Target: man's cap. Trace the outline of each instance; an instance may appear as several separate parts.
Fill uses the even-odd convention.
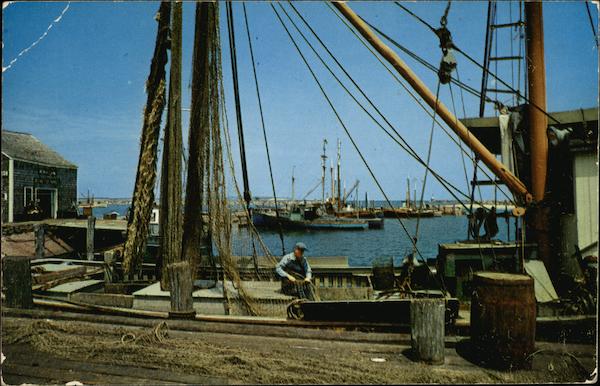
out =
[[[303,250],[308,250],[305,244],[301,242],[297,242],[295,245],[295,249],[296,248]]]

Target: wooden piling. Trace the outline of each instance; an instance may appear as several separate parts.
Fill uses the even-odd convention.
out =
[[[444,364],[445,312],[445,299],[413,299],[410,306],[411,324],[411,346],[416,360],[432,364]]]
[[[193,290],[193,285],[191,271],[191,264],[187,261],[182,261],[167,265],[166,269],[169,277],[170,288],[171,310],[168,315],[173,318],[194,318],[196,312],[194,311],[192,294]]]
[[[7,256],[2,259],[3,285],[5,288],[6,306],[16,308],[33,308],[32,285],[30,262],[30,257],[11,257]]]
[[[35,244],[35,255],[37,259],[40,259],[44,257],[45,241],[45,228],[43,224],[35,224],[34,226]]]
[[[94,236],[95,220],[96,220],[94,216],[90,216],[87,220],[87,232],[86,241],[87,260],[91,260],[90,261],[94,260]]]
[[[114,280],[114,270],[115,256],[115,252],[113,251],[105,251],[104,254],[104,279],[105,283],[112,283]]]

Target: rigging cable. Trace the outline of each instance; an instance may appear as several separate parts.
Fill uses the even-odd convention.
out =
[[[414,238],[416,244],[418,240],[418,236],[420,225],[421,214],[423,207],[424,194],[426,185],[430,162],[433,142],[433,138],[435,126],[435,117],[438,109],[434,109],[434,114],[433,119],[430,130],[428,150],[427,157],[427,167],[426,167],[422,184],[420,200]],[[436,106],[437,106],[439,98],[440,84],[439,77],[436,88],[436,98],[435,96]]]
[[[395,142],[412,157],[423,166],[428,167],[428,166],[420,157],[417,153],[407,142],[397,130],[374,104],[352,77],[341,64],[308,23],[291,3],[290,5],[319,42],[361,94],[390,128],[398,137],[402,143],[401,143],[387,130],[382,125],[356,98],[346,87],[333,71],[316,51],[286,12],[283,10],[290,21],[307,44],[312,50],[325,67],[347,93],[372,120],[378,126]],[[468,209],[456,195],[448,188],[450,187],[462,195],[466,198],[471,198],[468,194],[462,192],[458,188],[442,177],[430,168],[429,170],[449,193],[466,209]],[[390,72],[403,87],[435,122],[442,128],[451,139],[460,147],[460,143],[449,134],[444,127],[436,119],[433,114],[429,112],[407,86],[405,86],[401,80],[397,78],[393,72]],[[390,70],[382,63],[386,69]],[[505,194],[509,200],[511,199]]]
[[[468,175],[467,171],[465,159],[463,151],[461,142],[459,142],[460,146],[460,151],[463,169],[465,175],[465,179],[467,187],[468,189],[469,185]],[[451,99],[454,116],[457,117],[455,104],[454,95],[451,84],[449,84],[449,88]],[[464,106],[463,104],[463,108],[464,110]]]
[[[422,109],[431,117],[433,117],[433,115],[418,97],[414,93],[411,89],[409,89],[397,75],[387,67],[387,66],[379,57],[362,39],[354,30],[344,19],[339,16],[332,6],[327,3],[327,4],[335,15],[342,21],[357,38],[373,55],[384,67],[392,76],[409,94]],[[402,141],[406,143],[402,137],[394,128],[374,105],[370,101],[368,97],[362,93],[377,112],[378,112],[394,132],[399,136]],[[437,124],[454,143],[461,148],[460,142],[451,135],[445,127],[436,120],[435,121]],[[514,199],[509,196],[504,190],[500,188],[501,193],[510,201],[514,204]],[[489,178],[493,179],[483,168],[479,167],[481,172]],[[471,197],[463,193],[451,184],[447,183],[452,187],[467,198]],[[444,182],[440,180],[441,177],[436,176],[435,172],[432,170],[430,170],[440,183],[444,184]],[[473,157],[464,150],[463,149],[463,153],[466,154],[469,159],[473,161],[475,160]],[[424,162],[416,155],[414,158],[423,165],[426,166]],[[468,209],[460,200],[453,195],[454,198],[466,209]],[[398,141],[392,136],[383,128],[382,128],[387,134],[391,136],[396,143]],[[406,144],[411,150],[410,154],[416,154],[412,148],[407,144]],[[313,33],[320,42],[320,40],[317,35],[313,32]],[[361,90],[359,86],[355,84],[360,92]],[[377,125],[382,126],[375,120],[374,120]],[[327,51],[328,50],[326,46],[321,42]],[[338,63],[338,64],[342,69],[344,71],[343,67]],[[336,60],[330,52],[328,51],[331,56]],[[356,100],[353,95],[349,95],[354,99]],[[346,73],[349,77],[352,82],[352,78]],[[309,29],[313,29],[308,25]],[[303,19],[301,15],[299,16]],[[370,24],[365,21],[365,23]],[[447,191],[449,189],[446,187]],[[332,74],[334,77],[336,76]]]
[[[363,20],[367,25],[378,33],[395,46],[408,55],[413,59],[421,64],[431,71],[436,73],[438,72],[438,68],[404,46],[390,38],[390,37],[374,26],[367,21],[363,19]],[[452,82],[454,83],[462,89],[466,90],[474,96],[481,97],[482,94],[472,87],[456,79],[452,78]],[[487,97],[486,101],[492,103],[498,103],[498,101],[495,101]]]
[[[599,43],[596,29],[594,25],[593,19],[591,13],[590,7],[589,5],[589,1],[585,0],[586,8],[589,19],[593,34],[597,44]]]
[[[275,186],[270,155],[262,106],[258,83],[255,61],[253,53],[253,49],[246,7],[245,3],[242,3],[243,7],[246,29],[254,77],[259,110],[263,134],[265,145],[270,177],[274,199],[275,209],[278,226],[280,241],[281,241],[282,255],[285,255],[285,249],[283,231],[278,206],[277,196]]]
[[[437,112],[437,108],[435,108],[433,114],[433,118],[430,131],[427,158],[427,167],[425,171],[422,184],[419,208],[415,231],[415,246],[417,244],[420,225],[421,214],[423,207],[424,196],[427,180],[429,167],[431,158],[431,154],[433,143],[433,139],[436,121],[435,120]],[[447,18],[452,1],[448,0],[446,8],[444,13],[440,20],[441,28],[442,29],[446,30]],[[438,106],[439,100],[440,85],[442,80],[442,74],[440,71],[436,87],[435,102],[436,107]],[[444,56],[446,53],[445,46],[441,46]],[[451,78],[451,74],[449,71],[446,75]],[[444,59],[443,57],[440,66],[443,66]]]
[[[234,92],[239,145],[243,178],[244,191],[243,194],[246,205],[246,210],[250,221],[252,216],[250,207],[251,197],[249,186],[246,158],[243,124],[241,112],[241,105],[240,101],[238,80],[237,59],[233,15],[231,1],[227,1],[226,4],[227,22],[229,38],[229,42]],[[252,235],[253,261],[255,270],[258,276],[258,266],[256,248],[254,240],[254,235]]]
[[[321,92],[325,98],[336,117],[364,164],[389,206],[393,209],[393,206],[378,180],[363,155],[340,116],[328,95],[325,91],[322,85],[294,39],[274,5],[270,4],[277,17],[293,44],[312,76]],[[405,232],[412,244],[421,260],[427,268],[430,274],[432,274],[429,266],[417,247],[407,228],[397,213],[395,214]],[[445,286],[441,280],[435,276],[439,281],[440,287],[445,291]],[[280,5],[282,9],[284,8]]]
[[[389,121],[374,104],[370,98],[366,95],[362,89],[354,80],[333,54],[318,36],[312,28],[291,3],[290,5],[295,11],[332,58],[371,106],[375,110],[398,137],[402,143],[387,130],[383,126],[356,98],[353,94],[343,83],[310,43],[305,36],[300,30],[283,7],[281,7],[293,26],[313,52],[332,76],[348,94],[358,105],[373,121],[379,127],[395,142],[412,157],[418,162],[427,168],[453,197],[467,209],[467,208],[457,196],[450,188],[467,198],[470,197],[430,168],[428,166]],[[430,114],[435,120],[435,116]]]
[[[518,90],[516,90],[507,83],[502,79],[495,74],[490,71],[478,62],[468,54],[453,43],[453,48],[467,58],[467,59],[480,68],[514,93],[519,97],[523,99],[530,105],[538,110],[551,119],[557,124],[561,124],[562,123],[542,108],[536,104],[532,103],[527,97],[522,95]],[[412,12],[407,8],[399,3],[395,2],[396,5],[401,8],[414,17],[430,29],[435,32],[435,29],[429,24]]]
[[[369,26],[385,38],[391,43],[400,49],[406,52],[410,52],[400,44],[396,42],[384,33],[375,27],[370,24],[369,22],[365,21]],[[453,83],[458,85],[462,92],[463,89],[467,91],[476,96],[482,97],[482,94],[477,93],[477,91],[471,91],[470,89],[475,90],[469,86],[463,87],[464,83],[463,83],[458,80]],[[460,147],[462,147],[461,142],[452,137],[452,135],[447,131],[445,127],[438,122],[436,122],[438,125],[454,143]],[[496,100],[493,100],[486,96],[484,97],[486,101],[500,106],[500,102]],[[509,200],[514,203],[514,199],[509,196],[505,191],[499,188],[500,192]],[[437,69],[430,64],[426,62],[426,67],[437,73]],[[492,178],[485,170],[480,167],[480,171],[481,171],[491,180]],[[414,97],[410,91],[409,92],[413,97],[422,108],[427,109],[420,102],[419,100]],[[465,151],[463,149],[463,153],[473,161],[474,157],[470,155]],[[403,86],[406,90],[406,87],[401,83],[397,77],[395,77]],[[431,117],[433,115],[428,112]],[[464,114],[464,115],[466,119],[466,114]],[[454,78],[451,79],[454,81]]]
[[[231,1],[226,2],[228,32],[229,36],[231,61],[236,112],[236,116],[238,129],[238,137],[240,150],[244,189],[244,200],[246,201],[247,211],[251,210],[249,209],[251,198],[249,187],[244,137],[239,91],[237,67],[237,60],[234,28],[232,8]]]

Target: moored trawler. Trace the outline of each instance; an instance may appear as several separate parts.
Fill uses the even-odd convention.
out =
[[[252,214],[252,221],[255,226],[260,227],[276,228],[280,227],[285,230],[296,230],[300,229],[321,230],[363,230],[369,228],[370,222],[367,220],[339,217],[323,214],[319,207],[315,206],[307,206],[303,204],[293,204],[291,209],[276,213],[275,210],[267,209],[253,209]]]

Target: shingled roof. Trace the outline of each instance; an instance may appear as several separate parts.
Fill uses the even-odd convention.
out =
[[[6,130],[2,130],[2,153],[12,159],[40,164],[47,166],[67,168],[77,168],[77,166],[63,158],[62,156],[44,144],[31,134]]]

